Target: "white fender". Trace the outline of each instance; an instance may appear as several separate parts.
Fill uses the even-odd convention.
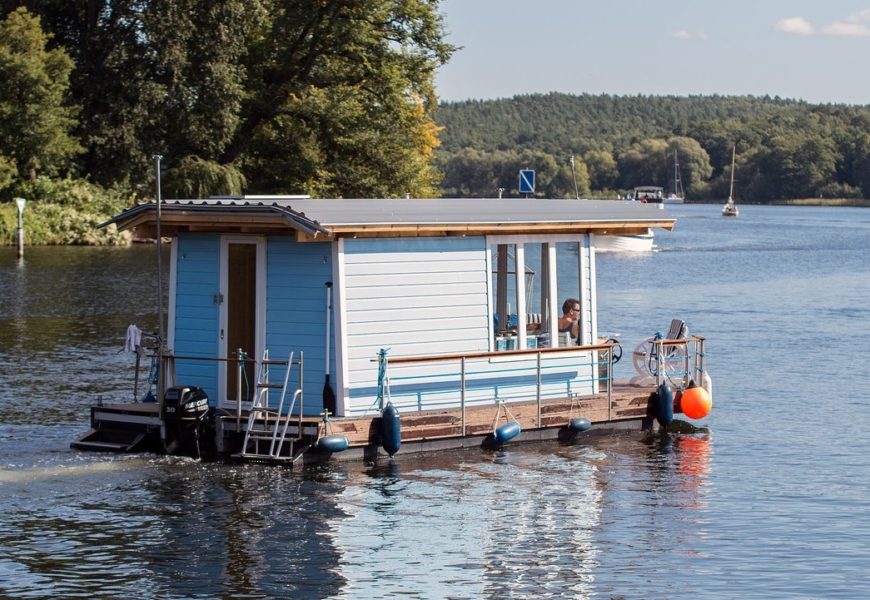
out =
[[[702,376],[701,388],[704,388],[710,397],[711,401],[713,397],[712,386],[712,381],[710,375],[705,370]]]

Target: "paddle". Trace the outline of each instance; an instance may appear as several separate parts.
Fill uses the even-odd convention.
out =
[[[325,354],[325,378],[323,392],[323,407],[332,414],[335,414],[336,404],[336,398],[330,383],[330,370],[331,314],[331,296],[332,282],[326,282],[326,331]]]

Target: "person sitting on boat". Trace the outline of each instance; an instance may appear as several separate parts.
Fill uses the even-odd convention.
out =
[[[579,300],[572,298],[567,298],[562,306],[563,315],[558,319],[558,329],[559,333],[569,333],[572,340],[576,341],[579,337],[579,317],[581,309]]]

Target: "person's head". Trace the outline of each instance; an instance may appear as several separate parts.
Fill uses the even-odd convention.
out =
[[[569,298],[565,300],[562,306],[563,314],[567,316],[570,315],[576,317],[580,312],[580,303],[578,299],[573,298]]]

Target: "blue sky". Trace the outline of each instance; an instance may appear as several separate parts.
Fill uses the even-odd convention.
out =
[[[440,6],[449,42],[461,47],[437,76],[438,93],[441,100],[484,99],[545,92],[673,95],[721,94],[782,96],[817,103],[870,104],[870,0],[732,0],[728,2],[692,0],[443,0]]]

